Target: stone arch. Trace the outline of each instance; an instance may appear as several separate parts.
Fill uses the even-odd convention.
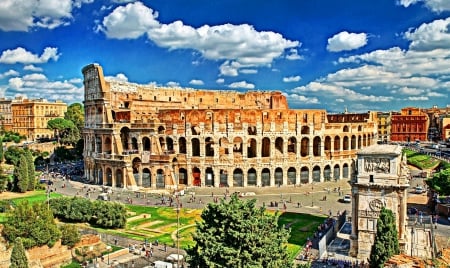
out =
[[[174,153],[174,143],[172,138],[170,137],[166,137],[166,146],[169,153]]]
[[[104,141],[104,148],[103,152],[109,154],[113,153],[112,152],[112,146],[111,139],[110,137],[106,137]]]
[[[200,142],[198,138],[192,138],[191,140],[192,152],[192,156],[195,157],[199,157],[200,155]]]
[[[162,151],[166,151],[166,145],[164,137],[159,137],[159,143]]]
[[[116,185],[114,186],[121,188],[125,187],[124,186],[124,182],[123,173],[122,169],[116,169],[116,173],[115,171],[116,177]]]
[[[215,178],[213,168],[209,167],[207,167],[205,171],[205,178],[206,176],[205,182],[205,186],[214,186],[214,180]]]
[[[160,189],[164,189],[165,187],[165,177],[164,170],[162,169],[157,169],[156,176],[156,188]]]
[[[192,170],[193,181],[193,185],[196,186],[201,186],[202,184],[201,176],[201,172],[199,168],[198,167],[194,167]]]
[[[344,163],[343,166],[343,178],[349,178],[349,173],[350,175],[349,168],[349,167],[347,163]]]
[[[282,184],[283,186],[283,169],[281,167],[277,167],[275,170],[274,174],[275,180],[275,185],[281,186]]]
[[[301,144],[301,148],[300,153],[301,151],[301,156],[304,157],[309,156],[309,138],[305,137],[303,139],[302,137]]]
[[[250,158],[255,158],[257,155],[257,144],[256,139],[252,138],[251,137],[248,141],[247,146],[247,157]]]
[[[327,151],[331,151],[332,146],[331,142],[331,138],[330,136],[326,136],[325,139],[324,146],[324,150]]]
[[[152,181],[151,172],[149,168],[144,168],[142,171],[142,187],[146,187],[150,188],[152,185]]]
[[[149,138],[147,137],[143,137],[142,139],[143,151],[151,151],[151,143]]]
[[[186,154],[187,152],[187,145],[186,138],[184,137],[180,137],[178,141],[179,151],[180,154]]]
[[[320,166],[316,165],[317,166],[314,166],[312,173],[312,178],[313,182],[320,182],[321,174],[321,170]]]
[[[324,168],[323,173],[324,181],[330,181],[332,180],[331,173],[331,169],[330,165],[326,165]]]
[[[262,140],[261,149],[261,157],[270,157],[270,138],[266,137],[265,136]]]
[[[362,148],[362,139],[361,135],[358,135],[357,148],[360,149]]]
[[[179,168],[178,177],[179,184],[186,185],[188,184],[188,174],[186,169],[184,168]]]
[[[300,180],[302,184],[306,184],[309,183],[309,171],[308,167],[305,166],[301,168],[300,173]]]
[[[139,182],[140,174],[140,170],[142,162],[140,158],[138,157],[134,157],[132,161],[132,168],[133,176],[136,182]]]
[[[262,168],[261,175],[261,182],[263,187],[266,186],[270,186],[270,169],[266,168],[264,168],[263,170]]]
[[[355,150],[356,148],[357,143],[356,138],[355,134],[354,136],[353,134],[351,137],[351,150]]]
[[[302,126],[301,129],[301,134],[304,135],[309,135],[310,133],[310,128],[307,126]]]
[[[344,125],[343,128],[343,132],[349,132],[349,127],[346,125]]]
[[[284,150],[283,151],[284,141],[282,137],[277,137],[275,140],[275,152],[277,152],[282,155]]]
[[[131,149],[135,152],[137,152],[138,148],[138,142],[136,137],[132,137],[131,139],[131,143],[132,147]]]
[[[159,126],[158,129],[158,134],[162,134],[160,135],[165,134],[165,127],[163,126]]]
[[[314,137],[313,142],[313,155],[316,156],[321,156],[321,138],[319,136],[315,136],[317,137]]]
[[[214,141],[212,137],[206,137],[205,140],[205,156],[210,157],[214,156]]]
[[[243,141],[241,137],[235,137],[233,140],[233,151],[234,153],[238,153],[242,154],[243,152]]]
[[[336,164],[334,167],[333,173],[333,177],[336,181],[340,179],[340,168],[339,164]]]
[[[128,146],[130,135],[130,129],[127,127],[122,127],[120,131],[120,137],[122,145],[122,148],[124,151],[129,150],[129,144]]]
[[[109,168],[106,168],[105,174],[106,178],[106,185],[109,186],[113,186],[112,179],[112,172],[111,168],[107,167]]]
[[[229,153],[229,142],[227,138],[223,137],[219,139],[219,155],[228,155]]]
[[[243,185],[243,173],[242,169],[238,168],[236,168],[233,172],[233,186],[236,187],[242,187]]]
[[[296,183],[296,168],[292,167],[290,167],[287,172],[287,179],[288,179],[287,181],[289,185],[295,185]]]
[[[290,137],[288,140],[288,149],[287,147],[288,153],[292,153],[296,154],[297,152],[297,139],[294,137]]]
[[[348,136],[344,136],[343,141],[343,150],[349,150],[349,140]]]
[[[254,168],[250,168],[247,173],[247,185],[250,186],[257,186],[257,173],[255,169]]]
[[[335,136],[334,141],[334,151],[338,151],[337,152],[341,150],[340,139],[340,137],[339,136]]]

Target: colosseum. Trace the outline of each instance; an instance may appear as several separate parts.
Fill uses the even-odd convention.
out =
[[[280,91],[255,91],[243,92],[224,90],[200,90],[188,88],[171,88],[105,80],[102,67],[97,64],[89,64],[82,69],[85,91],[84,101],[85,111],[84,145],[85,177],[97,184],[134,189],[173,189],[177,187],[195,186],[228,187],[296,185],[322,181],[349,179],[353,174],[357,150],[372,145],[376,141],[377,125],[377,112],[357,114],[327,114],[326,110],[297,110],[289,108],[286,97]]]

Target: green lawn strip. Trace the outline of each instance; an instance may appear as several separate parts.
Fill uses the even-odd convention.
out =
[[[438,160],[428,155],[419,153],[415,151],[408,149],[404,149],[404,153],[406,154],[408,163],[420,169],[432,169],[436,167],[440,164],[440,160]]]
[[[35,191],[35,194],[28,196],[11,199],[15,205],[16,204],[17,204],[25,200],[26,200],[30,203],[41,202],[47,201],[47,194],[42,190],[38,191]],[[52,192],[51,194],[50,192],[50,199],[53,198],[62,197],[63,195],[61,194]]]

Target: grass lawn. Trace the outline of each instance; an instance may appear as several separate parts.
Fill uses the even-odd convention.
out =
[[[131,205],[126,205],[129,212],[127,216],[127,223],[124,229],[95,229],[99,232],[123,236],[141,241],[153,241],[157,240],[171,246],[176,244],[177,218],[177,213],[176,209],[169,207],[154,207]],[[291,230],[290,236],[287,247],[291,258],[294,259],[305,244],[308,237],[312,237],[314,232],[319,224],[323,223],[325,216],[286,212],[281,212],[279,216],[279,224]],[[188,209],[184,208],[179,210],[179,222],[180,244],[180,248],[186,248],[194,244],[192,235],[195,231],[195,226],[196,222],[201,220],[201,214],[202,210],[196,209]],[[23,197],[11,199],[14,204],[26,200],[30,202],[44,202],[48,199],[45,191],[36,191],[36,194],[30,195]],[[5,215],[0,212],[0,223],[5,220]],[[56,193],[52,193],[51,197],[57,197],[62,195]],[[274,211],[269,211],[266,213],[274,213]],[[65,266],[68,267],[77,267],[75,266]]]
[[[440,160],[438,160],[428,155],[419,153],[415,151],[407,149],[404,149],[405,155],[406,153],[408,163],[421,169],[431,169],[435,168],[440,164]]]

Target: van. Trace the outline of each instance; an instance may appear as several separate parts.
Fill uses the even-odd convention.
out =
[[[100,193],[97,198],[97,200],[108,201],[109,199],[109,197],[107,193]]]

